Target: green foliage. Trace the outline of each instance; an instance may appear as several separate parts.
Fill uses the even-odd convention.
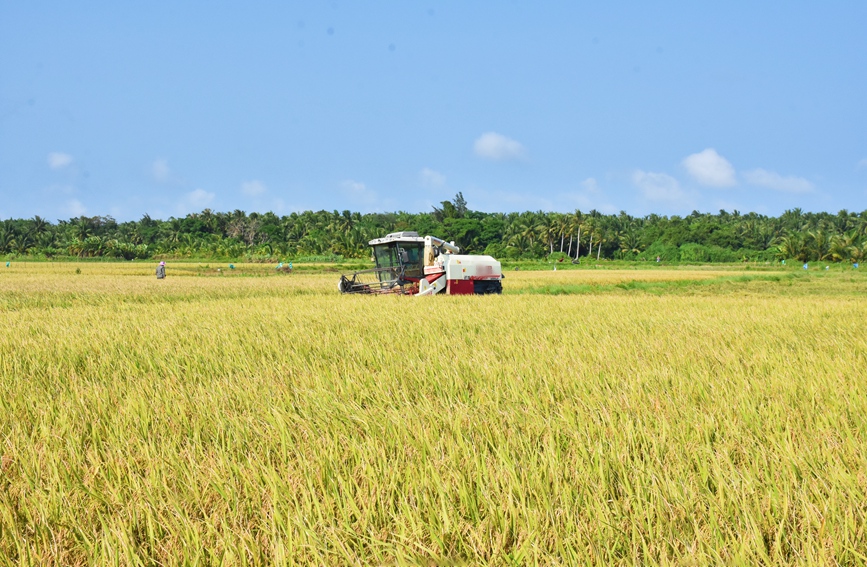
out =
[[[666,262],[729,262],[781,260],[843,262],[862,262],[867,250],[867,212],[805,213],[795,208],[777,218],[751,213],[744,215],[737,211],[714,214],[694,212],[684,217],[651,215],[639,218],[621,212],[615,215],[577,211],[566,214],[555,212],[487,213],[469,210],[461,192],[451,201],[443,201],[429,213],[360,213],[348,211],[306,211],[277,217],[274,213],[218,212],[208,210],[162,221],[145,214],[139,221],[119,223],[111,217],[79,217],[52,223],[42,218],[0,220],[0,254],[37,259],[53,259],[65,257],[120,259],[126,260],[155,258],[232,260],[253,259],[260,261],[289,257],[341,257],[363,259],[369,257],[368,241],[393,231],[411,230],[455,241],[466,253],[486,253],[502,259],[543,259],[555,253],[596,259],[654,261],[657,257]]]
[[[557,263],[570,262],[571,258],[565,253],[561,252],[555,252],[548,255],[546,259],[550,262]]]
[[[680,257],[679,247],[658,241],[647,248],[645,252],[640,255],[640,258],[646,260],[655,261],[657,257],[662,261],[669,262],[678,261]]]
[[[500,258],[506,256],[506,250],[505,246],[501,243],[497,242],[493,242],[490,244],[488,244],[484,251],[484,254],[489,255],[495,258]]]
[[[744,258],[735,251],[714,245],[709,246],[693,243],[688,243],[680,246],[680,261],[690,263],[706,263],[711,262],[715,263],[724,262],[735,262]]]

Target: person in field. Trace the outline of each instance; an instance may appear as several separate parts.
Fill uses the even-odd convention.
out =
[[[156,275],[157,279],[164,279],[166,275],[165,266],[165,262],[161,261],[157,267],[156,270]]]

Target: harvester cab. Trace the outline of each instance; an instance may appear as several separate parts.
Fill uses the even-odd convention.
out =
[[[420,237],[417,232],[404,231],[390,234],[368,242],[372,249],[375,268],[341,276],[337,287],[343,293],[355,293],[372,294],[393,293],[405,295],[431,295],[439,293],[456,294],[490,294],[502,292],[502,274],[500,262],[490,256],[478,255],[460,255],[460,247],[433,236]]]

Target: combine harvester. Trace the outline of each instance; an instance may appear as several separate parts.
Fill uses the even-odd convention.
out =
[[[337,287],[341,293],[414,295],[421,296],[442,293],[455,295],[470,294],[501,294],[503,276],[500,262],[488,255],[461,255],[459,247],[432,236],[420,237],[417,232],[395,232],[370,241],[376,268],[341,276]]]

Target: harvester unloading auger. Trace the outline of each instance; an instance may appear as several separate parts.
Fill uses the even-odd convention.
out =
[[[459,247],[432,236],[420,237],[417,232],[396,232],[370,241],[376,268],[341,276],[337,287],[341,293],[423,295],[443,293],[455,295],[462,294],[501,294],[503,276],[500,262],[488,255],[461,255]]]

